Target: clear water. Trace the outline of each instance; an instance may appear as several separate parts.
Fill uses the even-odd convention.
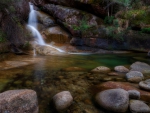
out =
[[[54,95],[59,92],[66,90],[70,91],[74,98],[74,100],[73,104],[69,107],[67,111],[61,111],[64,113],[109,113],[102,110],[102,109],[95,105],[94,100],[93,102],[94,95],[93,91],[91,89],[93,86],[109,80],[116,81],[125,81],[124,77],[120,76],[121,77],[115,76],[110,76],[103,74],[94,74],[89,71],[98,66],[105,66],[110,67],[113,72],[113,67],[119,65],[124,65],[128,67],[134,62],[137,61],[142,61],[147,63],[150,64],[150,59],[146,57],[146,54],[140,54],[136,53],[138,54],[118,54],[112,55],[114,54],[104,55],[74,55],[52,56],[37,56],[34,58],[41,58],[42,60],[34,64],[22,67],[12,68],[14,69],[2,70],[0,72],[0,92],[1,92],[12,89],[24,89],[26,88],[35,90],[37,92],[38,96],[39,103],[40,113],[57,113],[54,109],[51,100]],[[32,56],[24,55],[26,56],[16,56],[6,55],[4,59],[2,60],[20,61],[24,58],[30,59]],[[74,70],[66,71],[62,71],[67,68],[69,67],[77,67],[84,68],[84,71],[72,71]]]

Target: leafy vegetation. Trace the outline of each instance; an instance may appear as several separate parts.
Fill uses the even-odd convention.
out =
[[[150,34],[150,28],[143,28],[141,31],[144,33],[146,33]]]
[[[6,37],[5,33],[1,30],[0,31],[0,42],[6,42]]]
[[[91,28],[93,27],[89,25],[88,26],[88,22],[87,19],[83,18],[80,22],[79,20],[79,25],[74,25],[72,26],[74,30],[84,32],[90,29]]]
[[[107,33],[108,37],[109,37],[119,42],[123,42],[124,40],[124,36],[127,31],[128,31],[128,29],[124,30],[120,30],[118,27],[110,26],[111,27],[107,27]]]
[[[104,20],[104,23],[107,24],[113,24],[113,20],[116,18],[113,16],[106,16]]]

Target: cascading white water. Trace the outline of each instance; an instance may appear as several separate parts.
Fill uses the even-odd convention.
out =
[[[36,25],[37,21],[37,16],[35,12],[32,4],[30,3],[29,2],[30,8],[30,12],[29,16],[28,25],[27,24],[28,28],[32,29],[31,30],[33,35],[36,39],[37,43],[40,45],[45,45],[45,43],[41,35],[37,29],[37,23]]]
[[[37,27],[36,24],[33,23],[37,23],[37,16],[34,10],[34,6],[30,3],[29,2],[30,10],[29,16],[28,25],[31,25],[35,27],[36,28]]]
[[[48,45],[44,42],[43,38],[37,29],[37,23],[36,25],[37,21],[37,16],[34,10],[34,6],[30,3],[29,2],[30,7],[30,11],[28,23],[27,27],[31,29],[33,36],[37,38],[36,40],[39,45],[45,45],[55,49],[60,52],[64,52],[64,51],[58,48],[54,47],[50,45]]]
[[[27,25],[29,29],[30,27],[31,30],[34,37],[35,35],[37,43],[40,45],[45,45],[45,43],[41,35],[37,29],[33,26],[31,25]]]

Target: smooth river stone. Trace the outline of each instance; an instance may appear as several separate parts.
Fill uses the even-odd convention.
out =
[[[120,112],[122,113],[127,111],[129,102],[129,96],[128,92],[122,89],[108,89],[110,90],[105,90],[101,92],[96,95],[96,100],[98,104],[107,110],[120,113]]]

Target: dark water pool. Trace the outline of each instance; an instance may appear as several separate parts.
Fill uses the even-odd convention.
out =
[[[93,99],[94,97],[94,93],[91,87],[106,81],[125,81],[124,77],[123,76],[117,77],[109,76],[105,74],[94,74],[89,71],[98,66],[105,66],[109,67],[113,70],[114,66],[121,65],[128,67],[134,62],[137,61],[141,61],[150,64],[150,59],[146,57],[146,54],[142,53],[135,53],[133,54],[120,54],[98,55],[74,55],[52,56],[35,56],[38,58],[42,58],[42,60],[37,63],[30,65],[22,67],[12,68],[14,69],[2,70],[0,72],[0,92],[1,92],[12,89],[24,89],[26,88],[35,90],[37,92],[39,101],[40,113],[57,113],[53,108],[53,106],[51,102],[52,97],[57,93],[66,90],[70,91],[73,97],[74,97],[74,101],[72,105],[65,111],[61,111],[64,113],[108,113],[106,112],[105,112],[95,104]],[[63,71],[64,69],[70,67],[77,67],[84,68],[84,71],[72,71],[74,70],[67,71]],[[29,58],[34,56],[13,56],[12,58],[6,57],[5,60],[18,60],[22,58],[27,57]]]

